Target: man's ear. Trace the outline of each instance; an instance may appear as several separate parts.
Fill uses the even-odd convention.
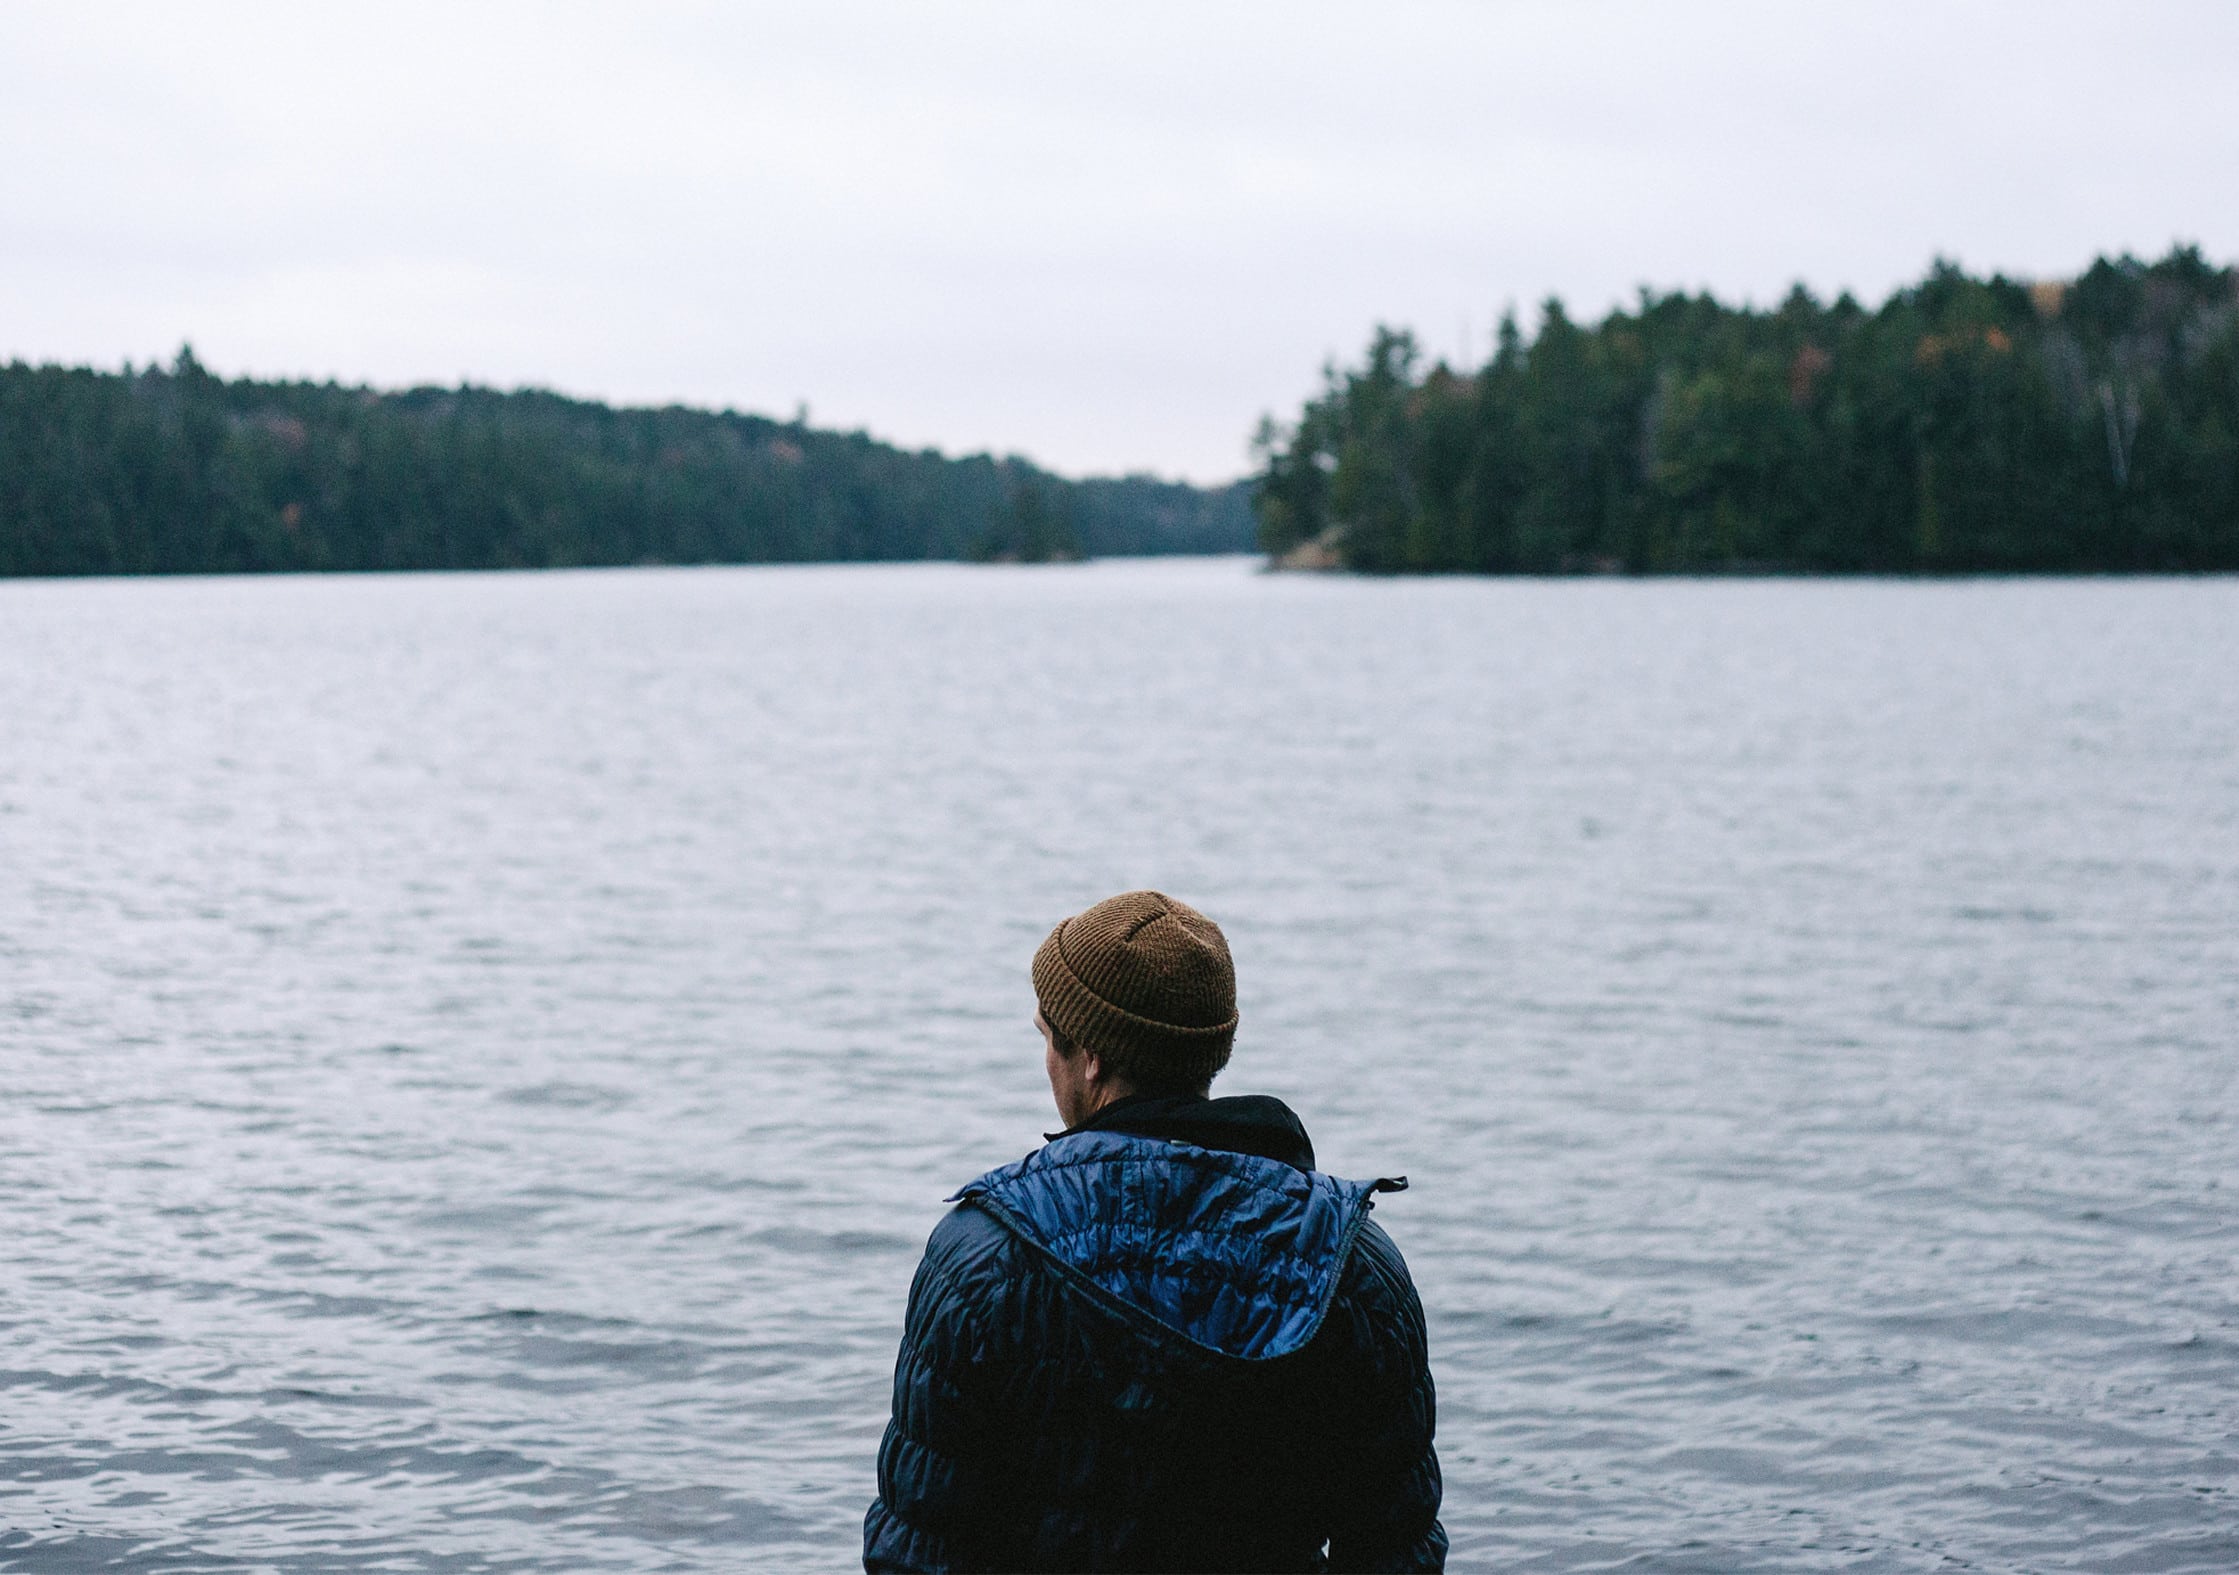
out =
[[[1079,1047],[1079,1053],[1085,1057],[1084,1074],[1085,1081],[1092,1085],[1100,1083],[1104,1076],[1104,1070],[1099,1053],[1085,1047]]]

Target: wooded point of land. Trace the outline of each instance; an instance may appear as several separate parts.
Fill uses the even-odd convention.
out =
[[[1642,294],[1638,306],[1582,326],[1552,300],[1532,341],[1505,319],[1494,356],[1480,368],[1428,367],[1409,333],[1379,329],[1361,366],[1327,371],[1324,388],[1290,424],[1262,423],[1255,500],[1262,549],[1293,562],[1377,572],[2153,572],[2239,569],[2239,275],[2182,246],[2155,263],[2103,258],[2072,282],[1973,278],[1949,262],[1871,311],[1846,295],[1825,305],[1799,287],[1771,311],[1730,308],[1707,296]]]

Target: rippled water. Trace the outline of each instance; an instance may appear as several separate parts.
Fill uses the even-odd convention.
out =
[[[711,1570],[853,1561],[908,1276],[945,1193],[1050,1126],[1025,965],[1050,922],[1116,888],[1161,885],[1221,918],[1240,961],[1245,1029],[1223,1089],[1278,1092],[1301,1109],[1331,1170],[1414,1176],[1379,1214],[1411,1258],[1430,1316],[1457,1568],[2230,1570],[2239,1547],[2239,582],[1517,583],[1268,578],[1228,562],[1021,570],[926,567],[0,585],[0,1567]]]

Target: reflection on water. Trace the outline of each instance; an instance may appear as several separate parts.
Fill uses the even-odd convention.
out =
[[[1457,1566],[1568,1569],[2229,1568],[2239,1563],[2239,746],[2239,583],[1387,583],[1262,577],[1227,562],[976,571],[941,567],[0,585],[0,1561],[44,1568],[716,1569],[853,1559],[907,1281],[945,1194],[1049,1126],[1025,968],[1053,919],[1120,887],[1162,885],[1222,919],[1239,959],[1245,1027],[1224,1088],[1290,1098],[1333,1171],[1414,1177],[1379,1214],[1410,1255],[1430,1313]]]

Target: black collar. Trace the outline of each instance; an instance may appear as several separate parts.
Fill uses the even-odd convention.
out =
[[[1133,1094],[1113,1102],[1064,1132],[1045,1135],[1052,1141],[1079,1131],[1104,1130],[1154,1138],[1177,1139],[1206,1149],[1255,1155],[1306,1170],[1314,1169],[1314,1150],[1303,1124],[1284,1102],[1270,1096],[1246,1095],[1215,1099],[1197,1095]]]

